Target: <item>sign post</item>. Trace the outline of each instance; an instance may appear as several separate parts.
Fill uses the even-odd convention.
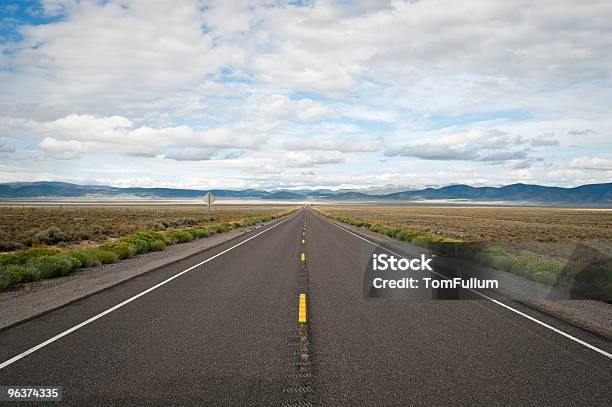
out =
[[[215,199],[214,195],[210,192],[207,192],[203,197],[204,204],[208,207],[208,223],[210,226],[211,214],[211,209],[213,202],[214,204]]]

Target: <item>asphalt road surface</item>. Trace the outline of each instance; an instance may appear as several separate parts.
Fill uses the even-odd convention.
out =
[[[588,346],[610,353],[610,342],[516,304],[510,306],[548,325],[544,326],[491,301],[411,301],[362,298],[363,253],[372,252],[372,244],[319,217],[310,209],[300,209],[295,215],[187,259],[177,262],[4,331],[0,333],[0,385],[63,386],[63,405],[232,405],[323,406],[492,405],[612,406],[612,359]],[[563,330],[570,338],[550,328]]]

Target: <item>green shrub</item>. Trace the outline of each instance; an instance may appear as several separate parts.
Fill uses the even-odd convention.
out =
[[[40,243],[49,244],[53,244],[64,241],[68,240],[67,234],[62,231],[58,226],[52,226],[44,230],[37,232],[32,239],[33,242],[36,241]]]
[[[136,246],[131,245],[124,241],[117,241],[119,242],[109,243],[100,246],[99,249],[111,252],[117,255],[118,259],[124,259],[129,258],[135,255],[136,251]]]
[[[430,240],[425,236],[417,236],[410,242],[413,244],[417,246],[427,246],[430,242]]]
[[[135,254],[141,254],[146,253],[150,251],[150,242],[146,240],[142,239],[134,238],[136,239],[132,239],[131,244],[132,249]]]
[[[47,248],[30,248],[22,252],[29,258],[51,255],[55,255],[60,253],[59,250]]]
[[[68,255],[68,257],[72,264],[72,270],[77,269],[82,267],[82,263],[76,258]]]
[[[531,263],[538,260],[535,258],[526,256],[517,257],[512,259],[512,263],[510,271],[514,274],[519,275],[527,275],[526,272],[527,266]]]
[[[148,231],[144,232],[145,231],[140,231],[134,233],[130,235],[138,239],[147,240],[145,241],[151,242],[157,240],[164,240],[164,236],[161,233]]]
[[[22,252],[18,252],[0,256],[0,265],[17,264],[25,264],[31,259],[43,256],[56,255],[61,253],[57,250],[45,248],[31,248]]]
[[[609,294],[610,294],[609,288],[612,283],[612,269],[608,269],[596,266],[592,266],[581,271],[574,277],[573,286],[575,292],[584,297],[588,298],[604,300],[610,300]]]
[[[231,225],[227,223],[225,223],[216,226],[216,232],[218,233],[222,233],[226,232],[231,229]]]
[[[512,258],[508,256],[497,256],[492,258],[491,266],[497,269],[506,271],[510,271],[513,265]]]
[[[481,258],[481,257],[494,256],[506,256],[509,254],[502,248],[493,246],[489,246],[489,247],[482,248],[478,254],[477,259],[477,260]]]
[[[411,231],[406,230],[405,232],[402,240],[406,242],[411,242],[415,239],[419,237],[427,238],[427,235],[421,232]]]
[[[5,240],[0,240],[0,252],[5,252],[10,251],[21,250],[25,247],[22,243],[13,241]]]
[[[165,242],[160,240],[154,240],[154,241],[150,243],[150,250],[153,251],[160,251],[164,250],[165,246]]]
[[[247,218],[243,220],[242,224],[245,226],[253,226],[257,224],[257,221],[255,219],[249,218]]]
[[[166,234],[166,241],[171,243],[169,244],[184,243],[189,242],[194,240],[194,237],[189,231],[185,230],[173,230],[175,231],[171,231]]]
[[[0,258],[0,266],[5,265],[15,264],[19,264],[21,263],[19,253],[11,253],[9,254],[1,255]]]
[[[524,275],[532,279],[535,279],[535,274],[542,272],[552,273],[555,277],[556,282],[556,277],[560,274],[563,269],[564,265],[562,263],[554,261],[536,259],[532,259],[526,266],[524,270]]]
[[[137,254],[146,253],[151,251],[151,243],[156,241],[160,241],[164,242],[165,240],[164,236],[157,232],[148,232],[140,231],[131,234],[120,239],[119,241],[128,244],[131,248],[132,255]],[[156,243],[156,248],[160,245]]]
[[[67,275],[75,268],[70,256],[64,255],[51,255],[49,256],[42,256],[31,259],[27,264],[35,269],[39,278],[50,278]]]
[[[0,289],[7,289],[12,287],[21,282],[21,274],[12,270],[5,270],[0,272]]]
[[[35,268],[31,266],[27,265],[8,265],[4,267],[4,271],[11,272],[11,273],[18,274],[20,278],[20,282],[27,282],[36,281],[38,278],[38,274]]]
[[[555,284],[557,280],[557,276],[553,273],[549,271],[539,271],[535,273],[534,272],[533,279],[534,281],[546,284],[551,286],[555,285]]]
[[[390,237],[394,237],[397,233],[399,233],[401,229],[397,228],[386,227],[383,231],[384,234]]]
[[[195,239],[205,238],[209,236],[209,230],[205,228],[195,228],[190,230],[191,234],[193,235]]]
[[[571,268],[566,266],[562,271],[558,277],[557,281],[558,281],[557,285],[565,288],[569,288],[573,286],[574,280],[576,276],[580,273],[580,269]]]
[[[98,266],[102,264],[95,250],[91,249],[87,249],[83,250],[78,250],[68,252],[67,255],[78,260],[81,264],[81,267],[91,267]]]
[[[111,251],[104,250],[100,249],[96,249],[95,252],[102,264],[109,264],[117,262],[119,259],[118,255]]]
[[[375,224],[371,226],[370,227],[369,229],[374,232],[378,233],[382,230],[383,226],[379,224]]]
[[[497,247],[486,247],[476,254],[476,261],[481,264],[492,267],[502,270],[511,270],[513,266],[513,260],[504,249]]]

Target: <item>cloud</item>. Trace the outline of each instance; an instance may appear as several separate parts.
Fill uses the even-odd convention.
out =
[[[305,120],[313,120],[330,113],[330,109],[320,104],[315,102],[310,99],[306,98],[298,101],[297,106],[297,114],[300,119]]]
[[[74,114],[49,122],[30,122],[28,128],[39,133],[52,134],[71,139],[85,141],[95,141],[106,142],[121,141],[133,125],[129,119],[120,116],[104,117],[98,117],[91,115],[81,115]]]
[[[321,123],[312,125],[312,129],[317,133],[322,134],[346,134],[357,133],[361,132],[361,127],[353,123],[329,122],[325,122]]]
[[[222,158],[228,160],[233,159],[237,159],[243,156],[243,151],[229,151],[222,156]]]
[[[599,171],[612,171],[612,159],[608,158],[598,157],[580,157],[573,159],[570,163],[570,168],[575,169],[579,169]]]
[[[496,162],[507,161],[512,160],[523,159],[527,157],[527,151],[499,151],[497,152],[488,153],[484,154],[481,154],[478,158],[479,161],[491,161]]]
[[[475,160],[479,157],[476,152],[465,147],[442,144],[420,144],[416,145],[408,145],[395,149],[388,149],[384,154],[389,157],[394,157],[398,156],[419,158],[427,160]]]
[[[329,108],[308,98],[303,98],[295,100],[283,94],[273,94],[271,95],[254,95],[248,98],[243,108],[244,113],[250,116],[255,116],[263,120],[301,120],[308,121],[316,119],[329,114],[333,111]]]
[[[27,75],[16,69],[11,75],[9,95],[20,89],[28,89],[17,102],[38,101],[59,115],[78,106],[103,107],[99,114],[107,114],[118,102],[142,110],[161,95],[174,96],[177,90],[192,89],[196,94],[200,84],[209,79],[221,82],[225,79],[248,82],[249,86],[281,93],[307,91],[338,97],[366,86],[377,87],[388,96],[405,97],[440,83],[439,73],[450,82],[441,84],[448,90],[444,96],[430,92],[432,100],[454,95],[452,89],[469,88],[472,98],[481,91],[529,81],[535,91],[554,84],[609,78],[608,44],[610,7],[604,0],[581,5],[569,1],[508,4],[502,1],[476,1],[449,8],[439,1],[419,2],[381,2],[376,5],[318,1],[306,7],[282,3],[254,2],[247,4],[210,0],[204,8],[199,1],[184,1],[179,8],[163,3],[151,6],[141,1],[76,2],[48,1],[45,11],[66,16],[52,24],[22,27],[23,40],[18,44],[8,44],[4,64],[13,68],[26,67]],[[357,105],[353,108],[380,120],[385,109],[370,110]],[[395,90],[387,92],[376,84],[406,86],[403,96]],[[397,111],[390,111],[390,118],[398,117]],[[584,36],[592,39],[586,46]]]
[[[9,143],[2,139],[0,139],[0,153],[11,153],[15,151],[15,150],[14,146],[10,145]]]
[[[440,0],[422,2],[384,1],[242,2],[186,0],[177,5],[139,0],[103,1],[46,0],[26,11],[37,15],[36,25],[22,19],[10,26],[0,46],[0,137],[10,137],[0,148],[16,150],[3,156],[0,178],[74,177],[74,163],[58,159],[87,157],[87,178],[115,180],[121,175],[105,172],[104,165],[125,165],[125,156],[139,157],[130,179],[172,184],[205,166],[210,176],[200,182],[247,186],[300,183],[349,183],[390,182],[365,173],[395,174],[408,182],[502,182],[515,179],[565,184],[606,178],[604,172],[569,168],[573,157],[579,161],[606,146],[612,129],[610,48],[612,9],[610,1],[527,1],[477,0],[450,5]],[[299,166],[317,168],[303,181]],[[565,176],[557,181],[549,175],[554,171]]]
[[[346,153],[359,152],[373,152],[381,149],[383,142],[382,138],[372,139],[366,139],[348,138],[346,139],[317,139],[295,140],[289,140],[284,143],[284,148],[295,151],[308,150],[333,151]]]
[[[540,147],[559,146],[560,144],[559,140],[555,138],[554,139],[554,134],[547,134],[545,135],[541,135],[540,137],[530,140],[530,142],[531,146],[536,147]]]
[[[67,141],[61,141],[51,137],[45,137],[38,145],[39,148],[49,155],[59,159],[73,159],[79,157],[81,153],[86,149],[81,142],[73,140]]]
[[[251,122],[238,122],[229,127],[225,126],[203,129],[196,129],[185,125],[157,128],[146,126],[136,127],[129,119],[120,116],[104,117],[97,117],[89,115],[70,115],[66,117],[47,122],[16,120],[10,121],[13,129],[32,132],[45,137],[37,146],[47,153],[56,154],[61,150],[69,150],[80,153],[92,153],[98,151],[104,151],[135,156],[152,157],[166,152],[169,159],[186,159],[191,156],[204,156],[207,148],[224,149],[258,149],[268,141],[267,129],[271,128],[270,124]],[[169,152],[173,148],[183,148],[182,152],[178,151]]]
[[[505,132],[495,129],[477,129],[466,132],[445,134],[439,135],[435,141],[429,143],[413,144],[390,148],[385,151],[385,156],[392,157],[400,156],[405,157],[413,157],[427,160],[462,161],[501,162],[510,160],[525,159],[528,153],[524,150],[510,150],[514,147],[525,143],[524,138],[512,136]]]
[[[238,159],[243,155],[243,151],[238,150],[232,151],[228,151],[224,153],[222,148],[202,148],[184,147],[186,148],[175,149],[163,155],[164,158],[179,161],[197,161],[220,160],[225,160]]]
[[[284,155],[285,164],[289,167],[310,167],[322,165],[337,164],[344,162],[344,157],[336,154],[316,154],[305,152],[289,152]]]
[[[578,130],[571,130],[566,133],[569,135],[576,136],[591,135],[596,133],[596,132],[590,129],[580,129]]]
[[[189,148],[183,148],[165,154],[164,158],[169,159],[180,161],[203,161],[212,159],[218,151],[215,149]]]
[[[516,160],[509,160],[505,162],[505,166],[506,164],[509,168],[516,169],[525,169],[531,167],[532,163],[530,160],[523,160],[520,159]]]

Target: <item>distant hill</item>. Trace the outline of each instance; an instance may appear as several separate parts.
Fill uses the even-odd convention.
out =
[[[288,200],[297,200],[304,199],[307,195],[303,193],[299,193],[288,191],[275,191],[277,192],[272,192],[261,198],[265,199]]]
[[[106,186],[82,185],[60,182],[33,182],[29,183],[12,183],[0,184],[0,198],[9,198],[13,199],[24,198],[53,197],[72,197],[76,198],[97,195],[109,196],[130,195],[137,197],[150,198],[197,198],[202,196],[206,191],[201,190],[162,188],[122,188]],[[215,195],[221,197],[240,198],[244,197],[253,198],[265,198],[271,194],[267,191],[250,189],[244,190],[230,190],[214,189],[210,191]]]
[[[235,198],[291,200],[319,199],[341,201],[388,201],[393,202],[438,200],[508,202],[526,202],[544,204],[587,204],[608,205],[612,204],[612,183],[585,185],[573,188],[551,187],[518,183],[501,187],[474,187],[466,185],[452,185],[439,188],[430,188],[382,194],[365,193],[358,190],[341,190],[335,191],[327,189],[310,190],[306,189],[292,190],[286,189],[270,191],[253,189],[236,190],[218,189],[210,190],[214,195],[221,198]],[[154,188],[122,188],[93,185],[80,185],[62,182],[0,183],[0,199],[20,199],[54,197],[79,198],[95,196],[115,197],[120,196],[130,196],[144,198],[198,198],[207,191],[190,189]]]
[[[457,200],[490,201],[524,201],[537,203],[594,204],[607,204],[612,203],[612,183],[585,185],[573,188],[550,187],[517,183],[497,188],[493,187],[473,187],[466,185],[453,185],[440,188],[428,188],[423,190],[394,193],[385,196],[391,199],[412,200],[452,199]]]

